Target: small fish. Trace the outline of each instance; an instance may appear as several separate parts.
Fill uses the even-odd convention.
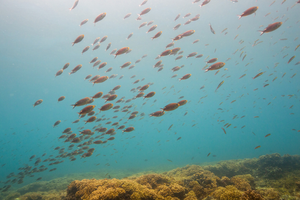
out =
[[[144,9],[139,15],[138,13],[139,18],[141,15],[144,15],[148,13],[151,9],[152,8],[148,8]]]
[[[172,128],[173,124],[171,125],[170,126],[168,129],[169,130]]]
[[[148,0],[144,0],[139,6],[140,7],[145,4],[146,4]]]
[[[260,144],[259,146],[257,146],[253,149],[257,149],[261,147]]]
[[[211,25],[212,24],[209,24],[211,32],[214,34],[215,34],[215,32]]]
[[[224,80],[221,82],[220,82],[215,91],[216,92],[221,86],[224,82]]]
[[[126,39],[127,40],[131,38],[133,34],[133,33],[134,32],[130,33]]]
[[[176,140],[180,140],[182,138],[180,137]]]
[[[99,14],[95,19],[94,21],[94,25],[96,25],[96,23],[102,20],[106,15],[105,11],[104,13]]]
[[[131,16],[131,13],[129,13],[125,15],[123,19],[125,19]]]
[[[80,26],[80,27],[88,22],[88,19],[86,19],[82,21],[79,26]]]
[[[288,64],[297,56],[294,56],[296,55],[292,56],[289,60],[287,64]]]
[[[212,153],[208,153],[207,158],[210,154]]]
[[[240,20],[241,18],[252,14],[256,12],[258,8],[258,6],[253,6],[255,7],[252,7],[243,12],[240,16],[239,14],[238,16]]]
[[[180,14],[178,14],[174,20],[175,22],[180,16]]]
[[[72,7],[69,9],[70,11],[74,9],[78,4],[79,0],[75,0],[75,1]]]
[[[222,127],[221,127],[225,134],[226,134],[226,130]]]
[[[243,74],[239,79],[243,78],[243,77],[247,75],[245,74]]]
[[[76,38],[72,44],[73,47],[74,45],[75,44],[81,42],[84,37],[84,34],[80,35]]]
[[[210,2],[210,0],[204,0],[204,2],[201,2],[203,3],[199,6],[202,7]]]
[[[268,33],[273,31],[279,28],[282,24],[282,22],[276,22],[271,24],[269,24],[263,31],[259,31],[262,33],[259,35],[263,35],[264,33]]]
[[[270,133],[266,135],[264,136],[267,137],[271,135]]]
[[[254,79],[262,75],[264,72],[262,72],[258,73],[255,77],[252,78]]]

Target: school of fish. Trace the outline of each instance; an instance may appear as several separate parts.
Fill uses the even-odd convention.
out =
[[[202,41],[201,34],[194,30],[192,26],[197,26],[197,21],[201,19],[201,11],[212,5],[212,0],[196,0],[191,3],[199,8],[199,13],[188,13],[183,16],[179,14],[167,16],[172,24],[168,31],[175,36],[164,41],[165,28],[163,32],[158,22],[151,21],[142,23],[133,31],[144,30],[144,40],[158,41],[165,45],[165,49],[156,49],[157,55],[153,57],[151,65],[142,62],[147,56],[147,46],[140,49],[131,49],[130,45],[126,46],[119,41],[110,41],[110,35],[105,35],[97,38],[93,41],[86,41],[87,33],[70,37],[69,45],[78,52],[73,56],[83,56],[95,51],[102,51],[98,57],[94,57],[89,63],[62,63],[60,67],[50,75],[63,79],[66,71],[71,76],[78,75],[78,81],[89,82],[88,87],[100,88],[97,93],[92,93],[88,96],[83,96],[79,99],[75,99],[70,96],[61,96],[57,98],[57,103],[63,103],[66,98],[72,98],[74,104],[67,105],[77,119],[71,123],[63,122],[67,119],[59,119],[51,125],[55,131],[56,127],[63,127],[63,131],[59,134],[57,144],[53,149],[57,151],[57,155],[49,155],[45,153],[40,156],[35,152],[24,166],[19,168],[19,173],[11,172],[7,174],[7,179],[1,189],[4,193],[14,184],[22,184],[25,178],[32,177],[37,173],[45,171],[54,171],[58,168],[60,163],[82,159],[100,155],[100,146],[113,144],[120,134],[131,134],[132,139],[138,133],[143,131],[136,128],[134,124],[142,124],[144,120],[161,120],[160,123],[169,117],[171,113],[176,113],[180,119],[194,111],[192,106],[186,107],[193,102],[183,96],[177,97],[170,94],[174,91],[179,96],[181,90],[198,90],[203,91],[203,96],[199,97],[197,104],[201,105],[204,98],[209,98],[207,93],[212,92],[217,95],[231,88],[227,83],[229,79],[233,79],[242,86],[242,81],[246,79],[252,87],[252,91],[260,90],[271,85],[277,79],[283,79],[288,70],[283,73],[275,71],[282,61],[285,65],[298,65],[300,62],[295,61],[298,57],[300,44],[297,43],[298,38],[287,38],[294,41],[288,46],[282,46],[281,52],[277,52],[275,56],[281,56],[280,53],[289,48],[294,49],[295,55],[284,55],[281,62],[270,62],[268,66],[259,66],[259,68],[252,66],[252,60],[261,55],[247,54],[247,50],[254,48],[259,48],[272,33],[280,32],[280,34],[273,34],[270,46],[285,40],[285,33],[292,29],[285,26],[288,16],[276,16],[270,19],[268,9],[272,4],[263,9],[255,5],[254,0],[252,7],[228,12],[228,15],[235,15],[237,21],[241,24],[237,27],[224,27],[224,25],[207,22],[207,26],[202,28],[208,30],[213,37],[227,37],[223,40],[229,40],[240,45],[240,49],[231,49],[229,45],[227,55],[231,56],[225,59],[221,52],[217,52],[218,44],[205,44],[198,48],[199,52],[190,52],[186,46],[199,45]],[[161,78],[153,77],[139,77],[134,74],[141,67],[146,67],[158,74],[163,70],[169,70],[168,75],[162,79],[166,83],[160,91],[153,91],[152,86]],[[121,21],[142,20],[146,15],[150,20],[154,13],[156,8],[147,7],[148,0],[143,0],[138,6],[142,8],[135,18],[130,11],[123,18],[115,19]],[[230,127],[243,129],[246,125],[239,127],[234,125],[234,119],[249,117],[239,113],[231,119],[215,118],[218,124],[219,134],[230,135]],[[79,28],[90,25],[96,28],[112,14],[104,12],[96,16],[92,25],[89,19],[85,19],[79,23]],[[248,26],[242,20],[251,17],[251,23],[257,24],[257,30],[247,30],[256,40],[241,39],[242,32],[238,29]],[[134,73],[130,78],[134,88],[130,88],[114,84],[114,79],[124,79],[128,77],[121,75],[126,70],[130,70]],[[198,80],[200,85],[193,89],[189,81],[198,79],[200,73],[206,76],[218,76],[218,81]],[[42,96],[33,102],[33,112],[37,109],[41,109],[49,104],[49,100]],[[246,92],[235,99],[231,99],[231,93],[227,94],[226,99],[232,104],[237,102],[246,96]],[[130,42],[136,35],[130,30],[124,36],[124,41]],[[80,70],[85,67],[94,68],[95,74],[83,74]],[[269,23],[260,24],[260,19],[256,15],[260,12],[267,18]],[[164,94],[169,102],[165,104],[161,104],[155,99]],[[80,1],[76,0],[67,13],[80,8]],[[127,59],[129,55],[140,53],[144,54],[135,61]],[[112,66],[105,58],[113,56],[119,66]],[[236,76],[232,74],[236,67],[244,68],[244,72]],[[169,66],[167,58],[184,64],[176,66]],[[205,54],[205,48],[214,46],[214,55]],[[217,112],[225,112],[226,108],[221,107],[224,102],[220,102],[216,106]],[[290,0],[295,2],[294,6],[283,9],[299,9],[298,1]],[[105,94],[102,90],[103,84],[111,90]],[[141,106],[153,110],[150,112],[141,112]],[[198,68],[198,74],[189,72],[190,68]],[[261,136],[268,139],[273,137],[272,133],[265,134]],[[264,147],[259,144],[253,144],[253,150]],[[117,95],[120,90],[124,91],[129,95],[123,96]],[[175,85],[182,84],[183,88],[177,91]],[[261,79],[265,80],[263,85],[255,84]],[[75,124],[79,125],[78,130],[70,127]],[[182,135],[175,140],[183,140],[186,135]],[[197,126],[198,122],[194,119],[192,127]],[[295,94],[286,94],[288,98],[293,98]],[[209,157],[212,152],[205,152],[205,157]],[[93,124],[93,128],[85,128],[88,124]],[[234,34],[235,37],[227,38],[228,34]],[[187,44],[177,46],[178,41]],[[175,123],[170,125],[167,131],[171,130]],[[85,48],[78,48],[80,44],[84,44]],[[294,71],[290,79],[297,75]],[[250,118],[260,118],[256,114]],[[240,2],[231,0],[231,2],[238,4]],[[209,85],[214,88],[207,91]],[[109,52],[112,46],[116,47]],[[43,178],[38,176],[37,181]],[[172,162],[169,158],[165,160]],[[183,124],[187,123],[182,120]],[[238,42],[237,38],[241,38]]]

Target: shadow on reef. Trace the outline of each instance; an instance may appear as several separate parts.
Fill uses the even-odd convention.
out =
[[[48,190],[43,186],[35,185],[44,183],[34,183],[14,191],[7,192],[0,194],[0,199],[39,200],[39,199],[52,200],[56,199],[73,200],[172,200],[198,200],[202,199],[209,200],[290,200],[300,200],[300,157],[287,155],[271,154],[252,159],[223,161],[215,165],[200,166],[196,165],[187,166],[159,174],[150,174],[139,176],[133,176],[122,179],[90,179],[76,180],[70,183],[66,191],[61,188],[61,183],[57,183],[60,187],[50,186]]]

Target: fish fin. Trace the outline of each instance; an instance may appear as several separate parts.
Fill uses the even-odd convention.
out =
[[[259,32],[261,32],[260,36],[264,34],[264,31],[260,31],[259,29]]]

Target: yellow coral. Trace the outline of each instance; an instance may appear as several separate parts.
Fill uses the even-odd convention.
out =
[[[259,189],[258,191],[261,196],[266,200],[278,200],[280,199],[280,195],[278,191],[277,191],[272,188],[267,188],[265,189]]]
[[[249,183],[245,180],[237,176],[235,176],[231,178],[231,182],[234,183],[235,187],[240,190],[242,191],[246,191],[251,189],[251,187]]]
[[[218,200],[240,200],[243,194],[243,192],[239,191],[236,187],[232,186],[226,186],[226,188],[222,187],[218,187],[218,189],[212,193],[212,196]]]

